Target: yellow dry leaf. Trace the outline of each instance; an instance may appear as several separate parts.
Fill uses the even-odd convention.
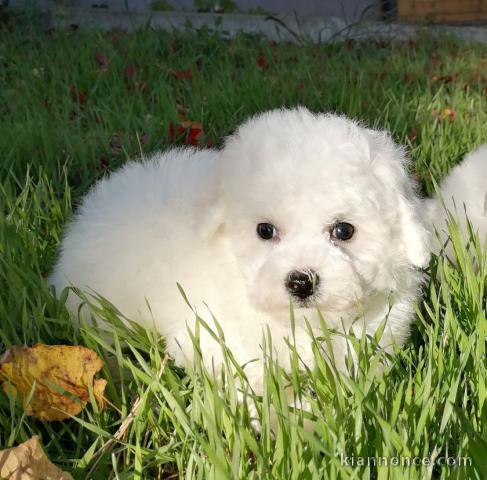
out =
[[[34,436],[25,442],[15,447],[0,451],[0,479],[5,480],[73,480],[73,477],[68,473],[64,472],[50,462],[43,450],[38,437]]]
[[[100,408],[104,407],[103,396],[107,380],[101,379],[94,380],[95,374],[101,370],[103,363],[99,356],[93,351],[83,346],[48,345],[38,344],[33,347],[15,346],[7,350],[0,360],[0,380],[3,390],[10,396],[20,396],[23,402],[26,413],[42,421],[63,420],[70,416],[79,414],[89,400],[89,389],[91,388]],[[35,391],[29,402],[29,395],[35,382]]]

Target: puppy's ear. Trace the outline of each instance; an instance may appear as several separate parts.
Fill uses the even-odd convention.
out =
[[[416,192],[415,184],[408,174],[408,160],[404,150],[396,144],[387,133],[368,130],[369,149],[372,166],[381,181],[386,182],[393,191],[398,213],[398,228],[402,251],[408,263],[416,267],[422,268],[428,265],[430,257],[430,240],[431,234],[425,223],[425,217],[422,213],[422,203]]]

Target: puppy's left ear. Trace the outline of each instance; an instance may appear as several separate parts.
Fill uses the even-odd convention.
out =
[[[430,244],[431,235],[425,221],[425,217],[422,213],[423,204],[417,194],[415,184],[408,174],[408,160],[404,149],[398,146],[387,133],[368,130],[370,157],[373,169],[381,180],[387,182],[392,189],[398,211],[398,223],[400,246],[404,256],[410,265],[421,268],[428,266],[431,253]]]

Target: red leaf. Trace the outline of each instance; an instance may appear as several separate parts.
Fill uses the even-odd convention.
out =
[[[142,145],[146,145],[148,142],[149,138],[147,133],[145,132],[143,132],[140,137],[139,140]]]
[[[126,80],[132,80],[135,74],[135,66],[131,63],[124,68],[123,75]]]
[[[176,143],[178,140],[183,139],[183,143],[187,145],[195,146],[199,145],[199,143],[203,130],[201,124],[197,122],[186,120],[177,125],[175,125],[172,121],[169,125],[169,139],[171,143]]]
[[[191,127],[189,130],[185,143],[188,145],[194,146],[198,146],[200,137],[203,129],[195,127]]]
[[[107,56],[106,56],[102,53],[98,51],[95,54],[95,61],[97,65],[102,71],[107,72],[109,69],[110,61]]]
[[[76,85],[72,84],[70,87],[70,90],[73,101],[77,102],[80,106],[84,106],[86,102],[87,96],[87,92],[83,91],[79,91],[76,86]]]
[[[264,70],[268,68],[268,64],[264,55],[262,54],[264,53],[260,53],[258,57],[256,62],[258,67]]]
[[[171,143],[174,143],[175,139],[175,126],[173,122],[172,121],[169,125],[169,139]]]
[[[192,80],[192,72],[189,70],[185,70],[171,69],[170,72],[174,79]]]
[[[417,75],[415,74],[404,73],[403,78],[406,83],[411,84],[415,84],[417,81]]]

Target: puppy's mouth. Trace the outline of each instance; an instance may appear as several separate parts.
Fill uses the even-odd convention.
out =
[[[315,308],[320,306],[320,296],[318,292],[317,292],[312,295],[305,298],[300,298],[290,294],[290,299],[294,307],[300,309],[304,309]]]

